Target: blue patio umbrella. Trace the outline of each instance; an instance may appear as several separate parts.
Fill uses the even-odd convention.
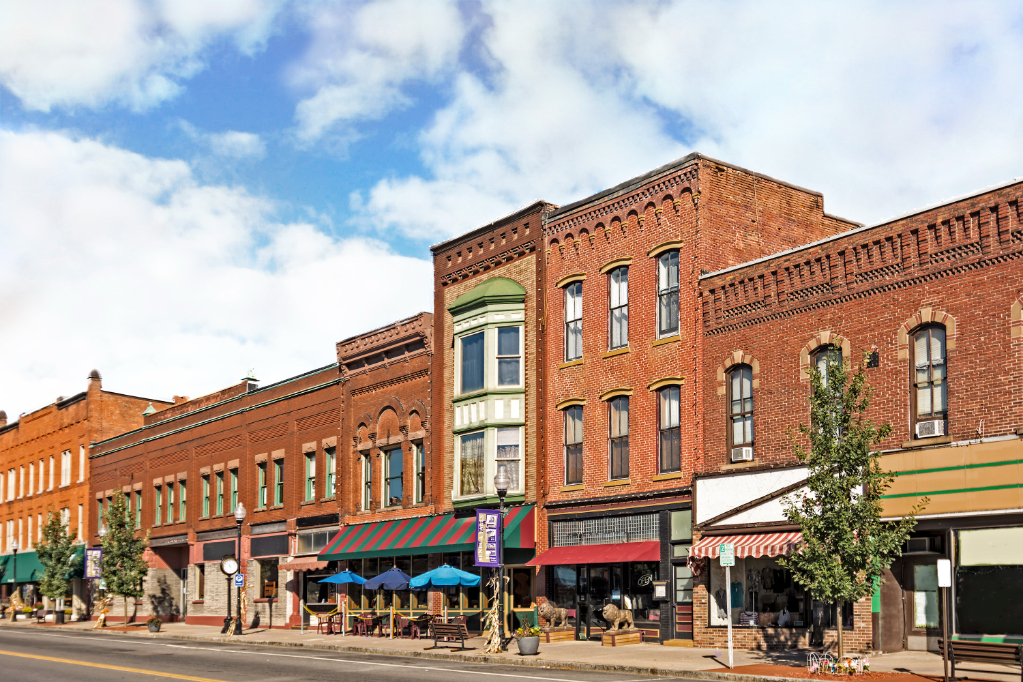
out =
[[[366,579],[351,571],[345,570],[330,576],[317,582],[324,583],[347,584],[352,583],[361,585],[367,582]]]
[[[396,567],[394,567],[375,577],[365,581],[363,585],[364,589],[373,590],[383,589],[388,590],[405,590],[409,588],[410,576],[405,573]]]
[[[409,585],[410,589],[425,589],[429,587],[445,587],[462,585],[471,587],[479,584],[480,576],[463,571],[445,564],[440,567],[411,579]]]

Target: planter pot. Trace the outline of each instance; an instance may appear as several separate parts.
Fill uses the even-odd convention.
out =
[[[536,655],[538,651],[540,639],[538,635],[533,637],[521,637],[516,639],[520,655]]]
[[[147,624],[148,629],[150,633],[159,633],[162,623],[153,623],[151,624]]]
[[[65,614],[63,610],[59,610],[54,612],[54,624],[65,624]]]

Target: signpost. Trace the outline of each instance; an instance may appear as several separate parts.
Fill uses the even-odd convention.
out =
[[[941,590],[942,612],[942,634],[944,643],[943,652],[944,682],[949,682],[948,665],[948,648],[949,644],[948,635],[948,588],[950,588],[952,583],[951,574],[951,564],[949,559],[937,559],[937,572],[938,586]]]
[[[721,566],[725,568],[726,598],[726,607],[728,634],[728,665],[729,669],[734,669],[733,648],[732,617],[730,568],[735,565],[734,543],[722,543],[719,547],[719,558]]]

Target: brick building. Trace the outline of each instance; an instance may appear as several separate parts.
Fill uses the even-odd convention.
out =
[[[6,413],[0,410],[0,547],[3,551],[0,563],[4,599],[8,598],[15,583],[14,563],[10,558],[15,540],[19,545],[17,583],[27,585],[26,604],[41,598],[33,589],[43,570],[32,548],[39,540],[49,512],[61,513],[80,543],[88,541],[94,529],[89,513],[89,462],[87,455],[89,444],[141,426],[144,411],[152,407],[166,407],[169,403],[103,390],[100,372],[89,372],[86,390],[70,397],[62,397],[45,407],[23,415],[17,421],[9,422]],[[84,613],[83,582],[75,580],[73,605],[76,617]]]
[[[805,481],[805,469],[795,461],[787,430],[809,420],[809,368],[829,353],[855,363],[869,353],[868,378],[874,390],[870,417],[894,427],[883,447],[882,466],[898,475],[885,500],[885,515],[903,515],[925,496],[930,498],[904,554],[886,574],[885,584],[873,598],[854,605],[843,615],[853,647],[885,650],[936,648],[939,621],[935,563],[941,556],[953,560],[952,630],[962,638],[1023,636],[1022,611],[1000,597],[1023,588],[1023,489],[1018,469],[1023,457],[1023,278],[1020,264],[1023,248],[1020,205],[1023,183],[1014,182],[868,227],[863,227],[701,277],[702,342],[703,464],[697,477],[697,538],[752,532],[791,533],[781,516],[780,499]],[[713,602],[723,586],[713,558],[696,582],[696,613],[698,645],[719,646],[723,639],[721,605]],[[805,645],[806,631],[768,628],[738,630],[740,646]],[[790,589],[769,591],[760,586],[762,610],[778,612],[784,598],[794,621],[809,621],[810,600]],[[757,558],[739,576],[748,597],[750,568],[768,568],[767,558]],[[737,441],[736,423],[751,426]],[[824,620],[838,620],[833,611]]]
[[[699,280],[701,271],[716,270],[826,236],[856,225],[823,213],[822,195],[693,153],[685,158],[550,213],[545,224],[545,392],[543,517],[538,534],[538,549],[546,550],[533,562],[547,572],[547,598],[576,611],[579,637],[599,636],[607,624],[599,613],[607,602],[632,610],[645,639],[692,638],[691,595],[686,557],[691,540],[691,478],[703,467],[700,382],[702,345]],[[655,583],[676,584],[665,599],[654,599]]]
[[[222,624],[228,609],[227,579],[218,568],[222,556],[233,555],[240,531],[242,570],[246,577],[244,623],[278,626],[298,622],[300,593],[296,569],[305,570],[340,524],[335,493],[342,382],[337,365],[330,365],[260,388],[251,377],[221,391],[191,400],[184,398],[169,408],[147,415],[143,427],[94,444],[89,454],[92,468],[90,504],[92,519],[90,544],[99,544],[96,525],[115,495],[125,495],[138,527],[151,531],[145,596],[137,603],[136,616],[158,615],[167,620],[183,619],[192,624]],[[233,513],[240,502],[248,512],[240,527]]]

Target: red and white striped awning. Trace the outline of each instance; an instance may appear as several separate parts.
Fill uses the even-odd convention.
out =
[[[704,537],[691,548],[690,558],[718,558],[720,553],[720,545],[726,543],[734,544],[735,557],[740,558],[754,558],[764,556],[770,557],[788,554],[797,548],[801,540],[801,532],[787,532],[783,533],[765,533],[744,535],[722,536],[717,535]]]

